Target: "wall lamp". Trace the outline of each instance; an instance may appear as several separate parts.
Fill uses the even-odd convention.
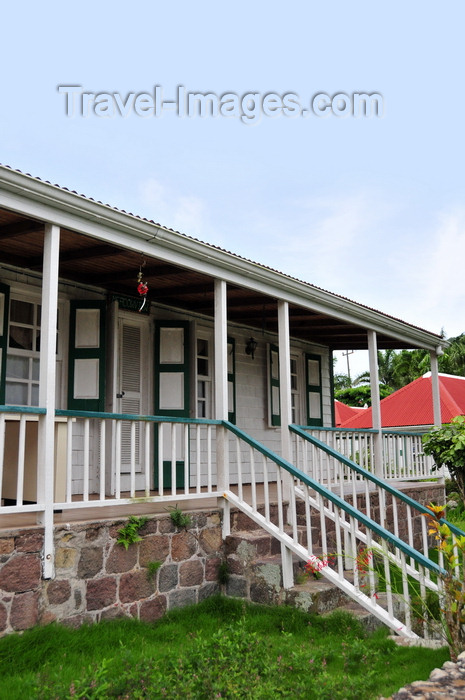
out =
[[[252,336],[247,342],[246,345],[245,351],[247,355],[251,355],[252,359],[254,359],[254,354],[257,347],[257,343]]]

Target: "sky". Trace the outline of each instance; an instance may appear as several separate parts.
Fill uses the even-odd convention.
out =
[[[363,1],[217,2],[91,2],[6,3],[2,10],[0,53],[0,162],[168,226],[427,329],[451,337],[465,331],[463,265],[465,256],[464,139],[465,90],[463,86],[465,5],[461,2]],[[212,93],[220,107],[217,116],[184,115],[169,107],[150,109],[157,85],[157,101],[174,101],[180,85],[186,93]],[[380,94],[381,116],[352,116],[355,94]],[[352,376],[367,368],[366,353],[349,356]],[[91,97],[75,99],[73,112],[71,87]],[[298,101],[308,114],[283,107]],[[337,362],[336,372],[348,371],[345,357]]]

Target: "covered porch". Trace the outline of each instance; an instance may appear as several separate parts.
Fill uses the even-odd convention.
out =
[[[387,476],[379,409],[377,349],[422,347],[430,350],[436,423],[441,423],[436,359],[441,350],[441,337],[162,226],[6,168],[0,168],[0,320],[1,341],[0,452],[0,525],[19,517],[33,517],[45,527],[43,577],[54,577],[53,527],[56,516],[109,507],[126,510],[137,505],[155,508],[221,497],[226,489],[254,488],[261,483],[280,483],[276,466],[256,463],[247,441],[234,435],[227,423],[238,428],[288,462],[299,466],[301,458],[287,425],[300,424],[312,429],[332,427],[332,354],[334,350],[369,349],[374,416],[369,453],[372,473]],[[395,471],[396,478],[427,478],[427,471]],[[140,278],[149,287],[144,310],[136,289]],[[134,389],[134,328],[137,332],[137,385]],[[33,307],[31,321],[26,319],[22,292]],[[404,457],[419,451],[413,446],[403,450]],[[8,401],[23,392],[28,401]],[[311,467],[317,475],[319,460]],[[196,340],[188,346],[188,335]]]

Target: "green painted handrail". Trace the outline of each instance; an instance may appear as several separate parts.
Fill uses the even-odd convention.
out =
[[[46,409],[41,407],[21,406],[16,406],[0,405],[0,413],[28,414],[31,415],[46,415]]]
[[[431,515],[431,511],[426,507],[400,491],[379,477],[365,469],[350,459],[338,452],[328,445],[307,432],[299,426],[290,424],[289,429],[296,434],[314,445],[326,453],[384,490],[400,499],[405,503],[423,514]],[[464,536],[465,533],[456,526],[445,519],[440,520],[447,525],[455,535]]]
[[[311,426],[299,425],[298,427],[304,430],[315,431],[337,432],[350,435],[355,434],[367,434],[365,433],[377,434],[379,431],[373,428],[362,429],[358,429],[335,427]],[[421,436],[428,431],[406,431],[394,430],[383,428],[381,431],[383,435],[413,436]]]
[[[413,559],[420,565],[427,568],[437,574],[445,574],[445,570],[390,532],[319,483],[308,476],[289,462],[273,452],[268,448],[249,436],[239,428],[228,421],[223,421],[223,425],[231,432],[269,459],[327,499],[335,505],[386,541],[392,544],[409,557]],[[291,429],[297,426],[290,426]]]
[[[378,431],[372,428],[362,429],[341,428],[335,427],[329,427],[309,425],[307,426],[296,426],[308,430],[320,431],[333,432],[344,432],[349,434],[354,433],[377,433]]]
[[[194,419],[182,417],[171,417],[148,415],[111,413],[101,412],[94,412],[75,410],[58,409],[54,412],[57,417],[96,418],[96,419],[109,420],[136,421],[141,422],[195,424],[212,425],[220,425],[222,421],[214,419]]]

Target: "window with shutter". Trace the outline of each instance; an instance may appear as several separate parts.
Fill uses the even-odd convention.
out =
[[[271,344],[269,346],[269,360],[268,364],[269,384],[269,400],[270,422],[271,426],[276,427],[281,426],[280,403],[280,391],[279,368],[279,347]]]
[[[323,425],[322,407],[322,391],[321,368],[321,357],[317,355],[306,354],[306,382],[307,388],[306,392],[307,402],[307,424],[319,426]]]
[[[189,330],[189,322],[183,321],[157,321],[155,328],[155,415],[171,417],[189,417],[190,408],[189,393],[189,363],[190,359]],[[171,444],[171,427],[166,424],[162,427],[163,433],[163,483],[166,488],[171,488],[172,463]],[[181,430],[174,426],[176,441],[176,487],[181,489],[184,485],[184,474],[185,460],[189,458],[184,453],[184,443]],[[155,487],[158,488],[158,442],[155,451]]]
[[[8,323],[9,301],[9,287],[3,284],[0,284],[0,404],[5,404],[5,388],[6,366],[7,347],[8,335]]]
[[[142,404],[141,328],[122,321],[120,336],[120,357],[121,369],[120,373],[121,381],[120,413],[140,415]],[[131,462],[131,423],[123,420],[121,432],[121,466],[123,472],[130,470]],[[141,471],[140,447],[140,423],[135,424],[135,454],[136,472]]]
[[[227,362],[228,384],[228,420],[235,425],[236,421],[236,386],[235,363],[235,338],[227,338],[227,349],[228,357]]]
[[[104,411],[105,398],[105,301],[72,301],[70,311],[70,331],[68,385],[68,408],[72,410]]]

